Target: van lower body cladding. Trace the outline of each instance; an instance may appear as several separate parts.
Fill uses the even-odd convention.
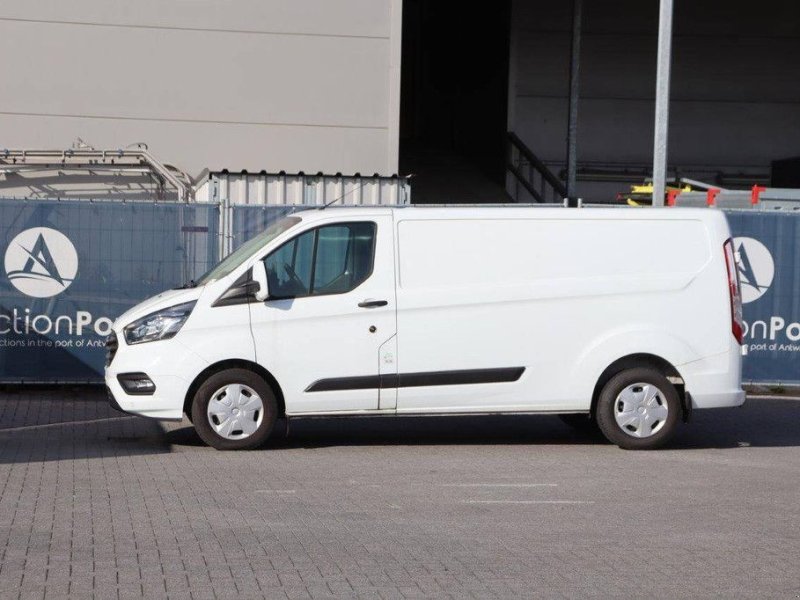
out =
[[[692,402],[692,407],[697,409],[731,407],[741,406],[745,401],[745,393],[741,387],[741,347],[732,339],[729,351],[676,366],[684,380],[686,390],[691,394]]]
[[[209,364],[174,338],[153,343],[173,346],[167,351],[153,352],[150,343],[128,345],[120,338],[119,348],[110,365],[106,367],[105,378],[106,385],[118,408],[127,413],[164,420],[182,420],[184,399],[192,382],[174,374],[177,373],[190,373],[199,374]],[[152,394],[126,392],[117,376],[128,373],[143,373],[153,382],[155,389]]]

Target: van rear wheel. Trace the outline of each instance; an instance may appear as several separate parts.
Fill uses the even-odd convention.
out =
[[[674,434],[681,416],[681,402],[677,391],[661,372],[648,368],[636,368],[623,371],[611,378],[601,391],[596,409],[596,419],[599,427],[608,440],[624,449],[653,449],[664,445]]]
[[[191,411],[193,424],[200,438],[209,445],[220,450],[231,450],[255,448],[261,446],[268,438],[273,428],[277,415],[277,402],[271,387],[257,374],[245,369],[229,369],[210,376],[200,387],[194,397]]]

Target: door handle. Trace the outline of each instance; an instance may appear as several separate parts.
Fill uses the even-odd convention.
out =
[[[376,300],[368,299],[358,303],[358,307],[363,308],[373,308],[385,306],[388,304],[388,300]]]

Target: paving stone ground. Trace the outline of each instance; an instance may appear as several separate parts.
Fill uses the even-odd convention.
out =
[[[169,426],[111,411],[98,388],[0,393],[0,598],[9,598],[661,598],[800,598],[800,400],[752,400],[742,409],[697,412],[669,449],[655,452],[624,452],[594,436],[574,432],[550,416],[470,418],[387,418],[292,421],[289,438],[280,433],[262,450],[227,454],[204,447],[186,422]]]

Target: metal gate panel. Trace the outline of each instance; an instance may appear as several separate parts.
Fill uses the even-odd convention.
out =
[[[218,261],[219,210],[217,205],[139,202],[28,200],[1,199],[0,204],[0,255],[4,260],[0,289],[0,382],[82,382],[102,380],[104,357],[103,341],[114,318],[145,298],[199,276]]]
[[[745,338],[747,353],[743,362],[743,380],[749,383],[800,384],[800,242],[800,216],[797,212],[725,211],[734,239],[744,300],[743,313],[747,324]]]

